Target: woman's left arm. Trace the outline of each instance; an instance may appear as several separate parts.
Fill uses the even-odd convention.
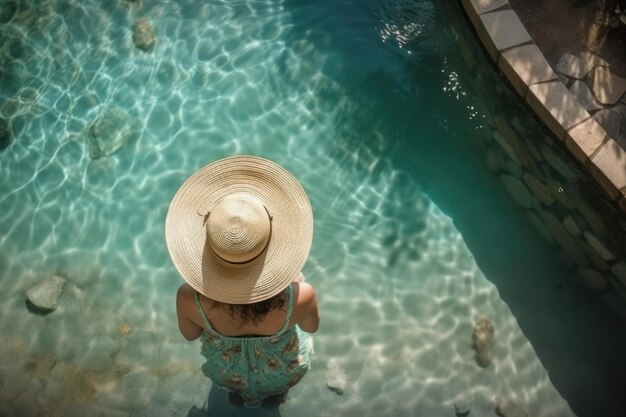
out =
[[[203,328],[192,321],[189,317],[189,310],[192,305],[195,309],[195,304],[193,298],[195,295],[195,291],[188,284],[184,284],[177,290],[176,303],[176,309],[177,313],[179,330],[185,339],[189,341],[192,341],[198,338],[203,332]]]

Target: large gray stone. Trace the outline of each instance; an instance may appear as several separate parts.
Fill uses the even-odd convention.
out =
[[[602,66],[597,66],[594,72],[593,92],[600,103],[607,105],[613,105],[617,103],[626,91],[626,80],[614,74],[607,68]]]
[[[586,74],[592,69],[592,64],[588,61],[583,60],[573,55],[566,53],[564,53],[560,58],[555,67],[556,71],[569,77],[577,79],[583,79]]]
[[[26,296],[29,302],[34,306],[42,310],[48,311],[52,311],[56,309],[63,290],[66,280],[65,278],[54,276],[32,287],[27,291]]]
[[[620,131],[623,115],[619,112],[615,110],[611,109],[606,109],[599,111],[593,115],[593,120],[600,124],[606,132],[611,138],[615,139],[619,137]]]
[[[117,107],[107,107],[96,119],[90,126],[87,145],[90,157],[96,159],[111,155],[118,151],[126,144],[134,140],[138,135],[138,130],[136,124],[132,122],[127,113],[123,110]]]
[[[589,112],[605,108],[604,106],[597,101],[593,95],[591,91],[585,82],[577,80],[569,87],[569,91],[574,95],[582,106]]]

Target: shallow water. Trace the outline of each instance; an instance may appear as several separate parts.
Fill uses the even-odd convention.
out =
[[[511,396],[533,416],[573,416],[518,324],[528,333],[549,338],[534,342],[550,356],[554,354],[553,334],[532,317],[551,317],[542,295],[568,279],[572,272],[554,259],[547,245],[484,165],[481,148],[488,111],[519,114],[505,85],[495,85],[501,94],[486,100],[468,90],[473,75],[464,65],[462,47],[480,55],[457,5],[403,1],[341,2],[276,1],[142,2],[42,1],[32,13],[25,2],[2,2],[2,117],[10,121],[14,142],[0,154],[0,278],[1,390],[0,415],[35,415],[42,412],[87,415],[105,411],[122,415],[266,415],[266,410],[234,410],[200,373],[199,345],[184,342],[175,323],[173,296],[181,281],[169,259],[164,242],[164,219],[170,199],[187,176],[211,161],[234,154],[257,154],[282,164],[301,181],[313,205],[315,224],[314,244],[304,273],[318,290],[323,323],[315,338],[316,353],[310,373],[292,392],[280,416],[454,415],[454,400],[465,394],[472,396],[475,415],[493,414],[495,396]],[[101,114],[121,113],[128,140],[115,154],[92,160],[88,140]],[[32,314],[24,303],[24,292],[43,277],[57,274],[69,279],[58,309],[47,316]],[[476,365],[470,345],[473,323],[485,315],[497,328],[493,362],[486,370]],[[132,44],[132,23],[141,15],[150,18],[158,38],[153,52],[142,52]],[[331,358],[346,374],[348,382],[343,397],[326,389],[325,371]],[[551,292],[556,304],[573,304],[586,298],[575,283],[569,293]],[[544,281],[535,297],[523,288]],[[523,124],[537,125],[522,111]],[[493,75],[485,60],[479,70]],[[598,315],[590,308],[589,327]],[[556,376],[570,374],[556,365]],[[467,36],[468,47],[457,40]]]

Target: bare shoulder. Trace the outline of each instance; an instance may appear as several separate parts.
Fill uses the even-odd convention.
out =
[[[195,296],[196,292],[190,285],[185,283],[179,287],[177,292],[176,299],[176,304],[178,315],[184,317],[195,319],[195,310],[197,310],[195,306]]]
[[[186,283],[180,286],[177,292],[177,300],[184,301],[192,300],[195,296],[196,291],[188,284]]]
[[[313,286],[305,282],[293,282],[294,295],[296,302],[295,310],[292,319],[292,324],[299,324],[300,328],[305,331],[311,333],[317,331],[320,321],[317,297]]]
[[[298,282],[293,284],[294,286],[294,291],[297,295],[297,303],[305,305],[310,303],[316,299],[316,295],[315,290],[313,286],[306,282]]]

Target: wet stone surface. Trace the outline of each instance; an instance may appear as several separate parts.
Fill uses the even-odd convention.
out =
[[[596,100],[587,84],[584,81],[576,80],[571,85],[569,88],[570,92],[574,95],[587,111],[591,112],[597,110],[603,109],[605,107]]]

